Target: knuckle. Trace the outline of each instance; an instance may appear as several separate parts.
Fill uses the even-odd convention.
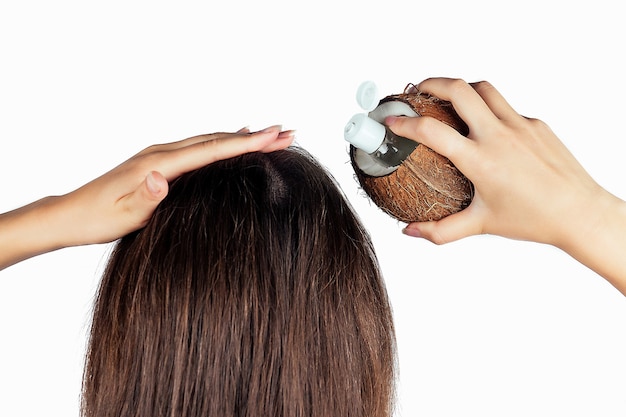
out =
[[[450,88],[452,98],[453,97],[457,97],[460,95],[464,95],[468,90],[472,88],[467,82],[462,79],[457,78],[455,79],[451,79],[449,88]]]
[[[434,118],[430,116],[423,116],[419,117],[416,117],[414,123],[414,129],[415,133],[419,136],[428,136],[432,134],[436,128],[439,122]]]
[[[420,142],[425,137],[431,136],[436,128],[437,121],[433,118],[429,116],[420,116],[416,117],[412,117],[402,118],[398,126],[393,128],[397,133],[410,139]]]
[[[207,151],[211,153],[216,151],[218,149],[223,145],[223,139],[218,137],[219,138],[214,138],[210,140],[203,141],[198,144],[202,149]]]
[[[543,136],[551,134],[552,131],[548,124],[541,120],[540,119],[524,117],[523,122],[520,126],[523,130],[523,131],[532,136],[533,135]]]
[[[436,122],[434,118],[432,116],[424,115],[425,116],[420,116],[415,118],[415,124],[417,129],[426,130],[431,129],[432,127]]]
[[[536,129],[543,130],[549,129],[548,125],[546,123],[539,119],[533,118],[527,118],[528,121],[531,126]]]
[[[139,154],[130,160],[125,164],[127,170],[132,171],[137,173],[137,175],[143,176],[147,171],[154,170],[159,170],[162,164],[163,158],[163,152],[157,148],[148,152]]]
[[[247,141],[236,141],[231,137],[224,136],[220,137],[216,137],[210,140],[204,141],[196,145],[202,149],[201,153],[206,156],[207,160],[211,162],[221,159],[224,154],[229,152],[236,148],[241,152],[249,152],[255,150],[253,147],[254,143]]]
[[[135,156],[142,156],[154,153],[159,151],[163,145],[159,144],[154,144],[145,148],[136,154]]]
[[[443,236],[439,233],[435,231],[433,231],[433,232],[430,236],[429,240],[436,245],[440,246],[443,245],[447,243],[447,240],[443,238]]]
[[[480,80],[482,81],[475,82],[470,85],[477,91],[485,91],[490,90],[494,88],[493,85],[489,82],[484,80]]]

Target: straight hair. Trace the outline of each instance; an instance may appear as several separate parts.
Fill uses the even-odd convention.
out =
[[[396,357],[391,308],[370,237],[332,176],[305,150],[293,147],[270,153],[252,153],[221,161],[183,175],[172,182],[169,193],[145,228],[122,238],[113,249],[96,295],[85,366],[81,410],[83,417],[173,416],[308,416],[375,417],[390,416],[393,410]]]

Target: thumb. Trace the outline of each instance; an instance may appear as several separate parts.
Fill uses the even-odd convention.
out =
[[[406,235],[414,237],[420,237],[438,245],[452,242],[469,236],[481,234],[482,230],[479,220],[472,210],[471,205],[464,210],[446,217],[437,221],[409,223],[402,232]]]
[[[151,171],[145,178],[136,190],[129,194],[124,198],[123,209],[125,212],[130,213],[131,223],[135,223],[130,227],[143,227],[149,220],[159,203],[164,199],[168,192],[168,183],[165,177],[160,173],[156,171]]]
[[[166,179],[162,174],[157,171],[151,171],[146,177],[142,185],[139,189],[145,191],[146,195],[145,196],[146,200],[152,200],[157,202],[157,204],[164,199],[168,192],[168,183]]]

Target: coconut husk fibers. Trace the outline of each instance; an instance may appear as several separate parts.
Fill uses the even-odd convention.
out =
[[[354,156],[355,148],[350,146],[350,159],[358,181],[361,187],[373,202],[387,214],[402,222],[418,222],[439,220],[451,214],[461,211],[470,204],[473,196],[473,185],[454,165],[450,160],[424,145],[420,144],[404,162],[393,173],[380,177],[373,177],[362,172],[355,163]],[[413,91],[408,86],[406,91],[412,92],[386,96],[380,103],[396,100],[406,103],[420,116],[431,116],[449,125],[466,137],[469,131],[468,127],[455,111],[451,103],[423,93]]]

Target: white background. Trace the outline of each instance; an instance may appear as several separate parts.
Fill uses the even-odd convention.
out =
[[[406,84],[436,75],[491,81],[520,113],[546,121],[597,180],[617,196],[626,197],[624,158],[624,43],[626,31],[619,2],[604,0],[589,2],[392,1],[242,2],[87,2],[60,0],[0,2],[0,213],[49,195],[66,193],[100,175],[148,145],[216,131],[233,131],[247,125],[256,130],[276,123],[298,131],[298,142],[330,168],[371,232],[384,272],[396,319],[400,369],[397,416],[626,416],[626,299],[601,278],[553,247],[486,236],[474,237],[440,247],[401,235],[402,226],[370,204],[358,187],[350,167],[341,131],[348,118],[359,110],[353,95],[363,79],[375,80],[384,94],[399,93]],[[77,416],[85,338],[93,295],[109,246],[104,245],[66,249],[37,257],[0,272],[0,416]]]

